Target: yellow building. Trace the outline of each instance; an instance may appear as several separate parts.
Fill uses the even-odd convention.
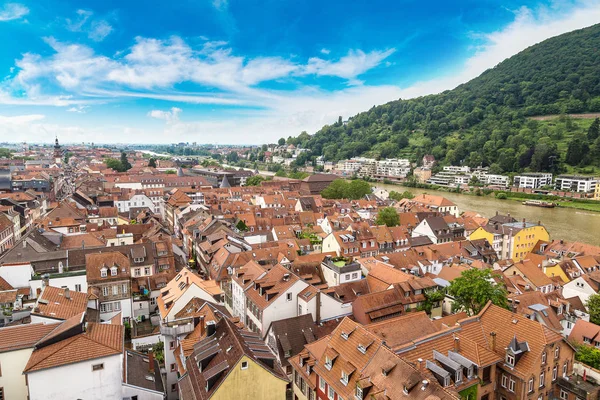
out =
[[[483,227],[478,228],[469,236],[469,240],[486,239],[498,255],[500,259],[512,259],[515,261],[522,261],[528,253],[532,251],[539,240],[547,241],[551,240],[549,234],[545,227],[539,223],[521,222],[512,222],[502,224],[498,223],[494,224],[489,224]]]
[[[594,199],[596,200],[600,200],[600,184],[596,184],[594,195]]]
[[[217,324],[207,328],[206,337],[194,346],[194,351],[187,359],[185,365],[185,371],[179,382],[179,400],[197,399],[210,400],[249,399],[276,400],[286,399],[286,387],[289,381],[284,371],[280,367],[276,357],[265,344],[258,334],[242,330],[234,322],[227,318],[223,318]]]

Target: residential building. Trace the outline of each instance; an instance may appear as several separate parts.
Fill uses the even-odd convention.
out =
[[[558,175],[555,180],[555,188],[556,190],[586,193],[594,193],[598,182],[598,178],[589,176],[567,175]]]
[[[24,370],[28,387],[28,398],[32,400],[86,399],[93,400],[122,399],[124,339],[124,329],[123,325],[109,324],[87,323],[82,314],[64,322],[59,328],[36,343],[35,347]]]
[[[539,189],[543,187],[552,185],[552,181],[553,175],[550,173],[525,173],[518,175],[514,176],[513,181],[513,186],[518,188],[527,189]]]
[[[441,196],[432,195],[426,194],[420,194],[411,199],[410,202],[421,205],[429,209],[442,213],[447,213],[456,217],[460,216],[459,215],[459,211],[457,205]]]
[[[242,398],[268,400],[280,400],[285,398],[288,381],[286,374],[277,363],[275,356],[265,344],[257,333],[248,332],[239,328],[229,318],[223,318],[207,333],[206,337],[195,345],[193,353],[186,360],[186,373],[179,379],[179,400],[201,400],[214,399],[225,400]]]

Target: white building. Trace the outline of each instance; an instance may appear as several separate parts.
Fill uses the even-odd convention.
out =
[[[147,208],[156,213],[160,213],[160,205],[151,200],[149,197],[142,193],[132,194],[130,197],[122,197],[115,201],[115,205],[120,213],[129,212],[130,208]]]
[[[580,276],[567,283],[563,286],[562,293],[564,298],[570,298],[576,296],[580,299],[583,304],[585,304],[590,296],[596,294],[597,292],[583,276]]]
[[[555,180],[555,188],[556,190],[577,192],[586,193],[594,192],[599,178],[588,176],[562,175],[558,175]]]
[[[38,342],[24,370],[28,384],[30,400],[53,400],[74,399],[101,400],[122,398],[124,329],[122,325],[86,323],[81,315],[78,322],[73,318],[63,323],[64,328]]]
[[[513,185],[518,188],[531,189],[538,189],[552,184],[552,179],[553,175],[550,173],[525,173],[520,175],[514,176]]]
[[[410,165],[410,161],[407,159],[384,159],[376,162],[376,176],[387,177],[403,178],[407,176],[411,169]]]
[[[50,333],[60,325],[57,324],[33,324],[20,325],[3,328],[0,328],[0,369],[2,372],[0,375],[0,387],[2,390],[3,399],[27,399],[28,393],[26,380],[23,371],[27,364],[37,342]]]

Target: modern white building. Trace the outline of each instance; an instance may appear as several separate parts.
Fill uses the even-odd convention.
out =
[[[520,175],[514,176],[513,182],[513,186],[518,188],[531,189],[538,189],[552,184],[552,180],[553,176],[551,173],[524,173]]]
[[[597,177],[586,176],[566,175],[558,175],[555,180],[555,188],[556,190],[577,192],[586,193],[594,192],[598,181]]]

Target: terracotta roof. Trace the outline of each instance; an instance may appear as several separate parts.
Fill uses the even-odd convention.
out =
[[[24,373],[29,373],[41,370],[79,362],[108,356],[121,354],[123,350],[124,330],[123,326],[108,324],[88,323],[86,332],[81,333],[67,338],[58,342],[34,350],[24,370]]]
[[[386,320],[365,325],[365,329],[381,338],[391,349],[395,349],[400,346],[413,340],[421,337],[426,336],[438,331],[434,324],[429,318],[425,312],[417,312],[406,315],[388,319]]]
[[[63,236],[61,241],[60,248],[64,250],[69,249],[88,248],[101,247],[105,247],[106,243],[101,240],[97,238],[98,234],[86,233],[85,234],[75,235]]]
[[[46,286],[37,300],[36,306],[32,314],[48,318],[60,320],[65,320],[86,311],[88,298],[88,294],[56,287]],[[65,296],[67,290],[69,298]]]
[[[578,319],[573,328],[568,338],[570,342],[576,345],[587,343],[594,346],[597,344],[594,342],[600,342],[600,326],[584,320]],[[584,338],[589,339],[585,342]]]
[[[93,283],[105,281],[128,279],[130,278],[130,261],[128,257],[117,251],[106,251],[108,252],[86,254],[85,258],[87,277],[88,283]],[[105,277],[100,276],[102,269],[106,269],[107,273]],[[111,268],[117,267],[116,275],[112,275]]]
[[[35,324],[29,324],[0,328],[0,352],[14,351],[20,349],[34,347],[35,344],[57,327],[57,324],[47,324],[37,323]]]

